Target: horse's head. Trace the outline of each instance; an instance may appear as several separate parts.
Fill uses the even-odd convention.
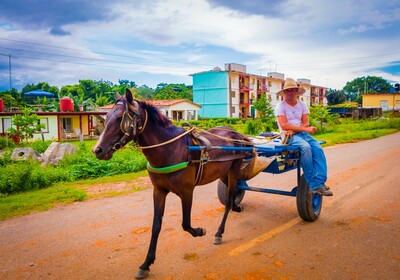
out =
[[[116,102],[112,110],[108,113],[106,118],[105,127],[92,151],[96,156],[99,159],[107,160],[111,158],[114,152],[122,147],[132,140],[136,141],[138,136],[144,128],[142,123],[141,116],[145,111],[141,109],[138,101],[134,100],[133,96],[130,90],[128,88],[124,96],[117,94],[116,97]]]

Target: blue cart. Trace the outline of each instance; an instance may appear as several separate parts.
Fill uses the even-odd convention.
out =
[[[262,171],[265,172],[275,174],[279,174],[287,172],[291,170],[297,170],[297,185],[290,191],[267,188],[262,188],[249,186],[245,180],[238,180],[237,187],[237,191],[235,195],[235,200],[237,204],[240,204],[244,196],[246,191],[252,191],[289,196],[296,197],[297,209],[300,217],[306,221],[313,221],[317,220],[321,212],[322,202],[322,196],[318,194],[310,194],[309,187],[301,171],[300,158],[300,153],[299,148],[288,145],[281,145],[279,144],[272,147],[260,146],[255,146],[258,155],[266,157],[275,157],[271,164]],[[220,179],[218,182],[218,197],[221,203],[224,205],[227,197],[227,187]],[[228,151],[253,151],[252,147],[221,146],[216,148]],[[204,147],[194,146],[189,146],[189,150],[194,151],[202,149]],[[322,144],[326,142],[319,142]]]

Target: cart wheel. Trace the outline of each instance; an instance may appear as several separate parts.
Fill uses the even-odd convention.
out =
[[[308,221],[313,221],[317,220],[320,214],[322,205],[322,196],[318,194],[311,194],[309,191],[309,186],[305,179],[303,174],[300,178],[296,196],[298,213],[303,220]]]
[[[227,186],[220,180],[218,180],[218,197],[221,204],[226,205],[227,193]],[[235,201],[238,206],[241,202],[245,194],[245,190],[238,190],[237,188],[235,195]]]

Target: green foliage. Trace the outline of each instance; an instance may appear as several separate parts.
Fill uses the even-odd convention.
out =
[[[39,122],[39,117],[35,114],[31,114],[32,110],[28,108],[22,109],[22,114],[16,114],[12,119],[12,123],[13,127],[10,127],[8,130],[9,133],[20,138],[22,141],[32,139],[35,132],[39,131],[43,128],[45,128],[45,125]]]
[[[253,120],[248,120],[245,125],[245,134],[254,135],[258,135],[259,133],[264,131],[265,125],[260,119],[251,119]]]
[[[0,136],[0,150],[4,150],[9,148],[13,148],[15,146],[14,141],[10,138],[6,136]]]
[[[99,161],[93,154],[89,148],[83,143],[79,147],[75,155],[65,156],[56,167],[51,166],[43,167],[37,162],[23,161],[11,162],[9,154],[0,159],[0,194],[5,195],[22,192],[35,189],[40,189],[49,187],[60,181],[73,181],[81,179],[93,178],[140,171],[145,169],[147,161],[139,149],[133,148],[126,148],[116,152],[111,160],[107,161]],[[39,152],[46,150],[51,141],[42,142],[38,140],[27,145]]]
[[[21,92],[22,94],[26,92],[38,90],[41,90],[52,93],[58,96],[59,90],[56,86],[51,86],[46,82],[40,82],[35,85],[36,84],[28,84],[22,88]]]
[[[86,191],[70,187],[63,187],[55,186],[50,188],[16,194],[9,196],[0,197],[0,221],[9,218],[31,213],[31,211],[44,211],[62,203],[68,203],[78,201],[83,201],[87,196]]]
[[[8,92],[4,92],[0,93],[0,98],[2,98],[4,103],[4,106],[7,107],[14,107],[18,106],[18,104],[15,98],[7,91]]]
[[[198,127],[204,129],[208,129],[220,126],[224,126],[233,127],[246,121],[245,119],[235,118],[210,118],[208,119],[197,120],[193,120],[186,122],[180,122],[174,121],[174,124],[178,126],[182,126],[183,124],[188,123],[193,126]]]
[[[79,148],[75,155],[67,156],[59,162],[58,168],[65,170],[70,174],[73,180],[101,177],[102,176],[109,176],[115,174],[120,174],[139,171],[145,169],[147,161],[140,150],[132,148],[126,148],[115,153],[114,154],[112,159],[107,161],[101,161],[96,158],[90,150],[83,144]]]
[[[343,104],[338,104],[327,107],[329,108],[327,109],[332,108],[358,108],[356,107],[358,106],[353,103],[341,103]]]
[[[101,107],[102,106],[108,105],[108,104],[112,103],[110,99],[110,96],[100,94],[96,94],[96,105]]]
[[[368,76],[366,77],[359,77],[353,80],[354,81],[347,82],[343,89],[347,97],[351,101],[356,101],[359,103],[361,103],[362,94],[367,93],[389,93],[391,84],[386,80],[381,77],[373,76]]]
[[[5,166],[6,166],[6,165],[11,163],[11,151],[13,150],[9,149],[6,149],[8,150],[3,151],[3,155],[1,156],[0,157],[0,167]]]
[[[46,188],[50,186],[56,182],[69,180],[69,174],[60,169],[56,169],[52,167],[42,168],[38,162],[28,161],[17,161],[0,167],[0,194],[5,195],[37,189]]]
[[[192,91],[192,87],[190,86],[186,86],[183,84],[171,84],[162,83],[158,84],[156,89],[154,99],[157,100],[164,100],[181,99],[185,99],[192,100],[193,98]]]
[[[268,101],[265,94],[261,94],[259,98],[252,103],[254,107],[257,111],[261,120],[262,125],[259,129],[258,132],[269,131],[273,131],[276,127],[276,119],[274,114],[274,110],[269,100]],[[248,122],[248,128],[251,132],[254,127],[255,129],[254,123]],[[255,133],[250,133],[253,134]]]
[[[329,105],[333,105],[340,104],[344,103],[346,100],[346,96],[344,92],[342,91],[335,90],[329,89],[326,94],[326,97]]]
[[[321,105],[315,105],[311,107],[310,106],[310,111],[309,120],[311,124],[314,124],[318,127],[319,131],[318,133],[324,133],[325,129],[324,124],[328,123],[329,122],[336,122],[338,117],[336,114],[330,114],[330,112],[328,108]],[[319,123],[319,128],[318,126]]]
[[[44,141],[38,140],[30,142],[28,142],[23,146],[30,147],[34,150],[38,152],[39,154],[43,154],[45,152],[52,142],[51,140]]]
[[[155,92],[154,89],[147,87],[149,86],[144,85],[136,88],[136,93],[135,95],[137,99],[142,100],[150,100],[154,99]]]

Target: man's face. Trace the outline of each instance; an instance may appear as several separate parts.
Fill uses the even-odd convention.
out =
[[[297,88],[293,88],[291,89],[287,89],[283,92],[285,92],[285,95],[286,99],[294,99],[298,90]]]

